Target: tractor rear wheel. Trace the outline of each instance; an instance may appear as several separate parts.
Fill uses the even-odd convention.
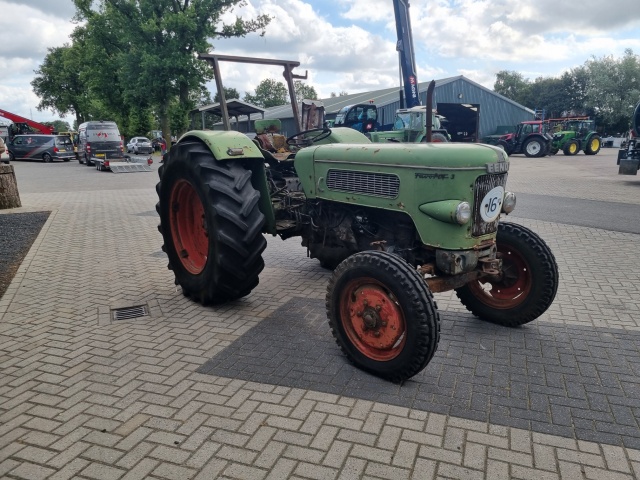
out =
[[[251,184],[251,170],[245,167],[241,161],[217,161],[203,143],[195,141],[178,144],[171,149],[159,171],[160,181],[156,187],[159,199],[156,209],[161,217],[159,228],[164,240],[163,248],[169,259],[169,267],[174,272],[176,284],[180,285],[185,295],[204,305],[221,303],[246,296],[258,285],[260,272],[265,268],[262,253],[266,247],[266,241],[261,232],[266,219],[259,209],[260,194]]]
[[[394,382],[401,382],[419,373],[431,360],[437,348],[440,334],[440,320],[432,294],[420,274],[400,257],[386,252],[376,251],[364,251],[350,256],[337,267],[327,287],[326,306],[330,327],[338,345],[353,364],[364,370]]]
[[[584,151],[585,155],[596,155],[600,151],[601,147],[601,139],[599,135],[595,134],[587,141]]]
[[[511,223],[499,223],[497,238],[498,253],[503,263],[502,276],[496,280],[479,279],[456,289],[456,293],[464,306],[475,315],[484,320],[501,325],[513,327],[522,325],[534,320],[544,313],[554,300],[558,286],[558,268],[553,254],[547,245],[537,234],[523,226]]]
[[[526,156],[531,158],[544,156],[546,152],[546,147],[541,139],[537,138],[532,138],[527,140],[526,140],[523,146],[523,151]]]
[[[580,149],[579,143],[574,139],[571,139],[566,142],[563,148],[563,154],[569,156],[573,156],[577,154]]]

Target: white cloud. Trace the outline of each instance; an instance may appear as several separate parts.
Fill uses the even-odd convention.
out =
[[[42,58],[47,52],[47,48],[61,45],[69,41],[69,36],[75,25],[56,16],[28,6],[0,1],[0,51],[0,57],[7,61],[11,61],[17,58]]]
[[[248,19],[264,13],[275,17],[267,28],[264,38],[255,35],[237,39],[215,40],[216,53],[246,55],[249,51],[251,56],[296,60],[301,62],[300,74],[307,68],[313,85],[321,96],[328,96],[332,92],[343,90],[354,92],[388,87],[395,76],[396,62],[395,41],[370,32],[357,25],[335,27],[313,10],[311,5],[299,0],[281,0],[276,3],[272,0],[254,0],[243,9],[237,10],[222,20],[229,22],[234,20],[236,14]],[[252,67],[236,66],[235,70],[237,79],[243,78],[243,85],[241,92],[253,90],[258,83],[265,78],[281,79],[281,71],[273,75]],[[313,80],[323,77],[323,85],[314,84]],[[234,81],[234,74],[229,70],[227,79]]]
[[[55,7],[46,1],[32,2],[29,6],[21,2],[0,0],[0,62],[0,108],[19,115],[32,118],[37,121],[49,121],[56,118],[49,112],[40,112],[36,109],[39,99],[32,91],[30,83],[34,76],[34,72],[39,66],[48,52],[48,48],[61,46],[69,41],[69,35],[76,26],[70,22],[70,15],[62,15],[72,4],[71,0],[56,1]]]
[[[622,55],[626,47],[640,54],[640,11],[637,0],[617,0],[614,5],[602,4],[601,0],[584,0],[580,3],[548,0],[412,0],[410,9],[419,81],[462,75],[491,88],[497,71],[514,69],[529,78],[557,75],[581,64],[593,56]],[[216,53],[295,60],[302,64],[296,73],[308,72],[308,83],[315,87],[322,98],[341,91],[353,93],[398,85],[398,64],[393,3],[388,0],[248,0],[242,8],[236,8],[223,17],[229,23],[238,15],[249,18],[265,13],[274,17],[263,38],[254,33],[242,38],[213,40]],[[75,26],[70,20],[74,12],[73,0],[0,0],[0,107],[26,116],[32,111],[35,120],[52,120],[52,114],[34,110],[39,100],[32,94],[30,83],[50,47],[63,46]],[[223,64],[224,85],[237,88],[241,94],[254,90],[258,83],[266,78],[282,79],[282,69],[249,65]]]

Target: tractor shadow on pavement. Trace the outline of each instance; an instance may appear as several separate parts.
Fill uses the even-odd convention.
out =
[[[559,325],[538,320],[522,328],[505,328],[482,322],[467,313],[441,311],[442,331],[439,347],[431,363],[419,374],[401,385],[391,383],[361,371],[351,365],[335,343],[328,327],[323,300],[294,298],[199,368],[200,373],[321,392],[379,402],[568,437],[636,448],[640,448],[640,430],[636,419],[640,417],[640,384],[630,382],[640,370],[640,333]]]

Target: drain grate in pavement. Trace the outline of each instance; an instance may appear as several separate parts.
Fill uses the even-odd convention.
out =
[[[148,308],[144,305],[136,306],[116,309],[112,310],[113,320],[115,321],[128,320],[141,317],[148,316]]]
[[[438,350],[428,367],[404,385],[396,385],[367,374],[350,365],[335,343],[328,327],[323,300],[296,298],[284,305],[198,369],[201,373],[275,385],[308,389],[402,406],[589,441],[640,449],[640,332],[559,325],[538,321],[521,328],[509,329],[482,322],[467,313],[441,311],[442,333]]]

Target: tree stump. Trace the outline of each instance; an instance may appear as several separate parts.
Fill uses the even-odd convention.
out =
[[[13,165],[0,165],[0,209],[5,209],[21,207],[21,203],[19,195],[18,188]]]

